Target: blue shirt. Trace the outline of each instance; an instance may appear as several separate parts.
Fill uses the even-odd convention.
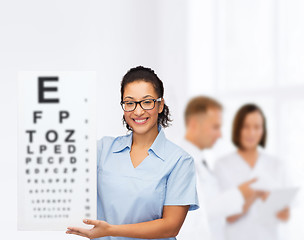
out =
[[[190,205],[189,210],[194,210],[198,208],[194,162],[191,156],[175,144],[166,139],[163,131],[159,126],[159,132],[154,142],[148,151],[148,155],[135,169],[132,163],[130,156],[130,152],[132,143],[132,132],[127,135],[115,138],[111,137],[103,137],[97,144],[97,186],[98,190],[97,205],[97,216],[99,220],[103,220],[115,225],[136,223],[149,221],[162,218],[163,205]],[[118,237],[105,237],[99,239],[108,240],[126,240],[132,238]],[[167,238],[171,240],[176,238]]]

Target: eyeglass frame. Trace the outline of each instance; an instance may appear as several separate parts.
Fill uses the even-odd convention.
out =
[[[131,112],[135,110],[136,109],[138,104],[139,104],[142,109],[145,110],[151,110],[155,108],[155,104],[157,102],[161,102],[162,98],[161,96],[160,98],[156,99],[146,99],[139,101],[121,101],[120,104],[123,110],[123,111],[127,112]],[[145,109],[142,107],[141,102],[147,101],[148,100],[152,100],[154,103],[154,104],[153,108],[149,109]],[[125,102],[130,102],[135,103],[135,106],[133,110],[127,111],[123,108],[123,104],[127,103]]]

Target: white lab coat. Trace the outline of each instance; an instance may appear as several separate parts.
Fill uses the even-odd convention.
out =
[[[225,240],[225,233],[226,217],[235,214],[241,213],[244,200],[242,195],[236,186],[223,192],[222,193],[217,180],[212,170],[206,167],[202,162],[203,158],[206,160],[208,166],[208,159],[205,159],[203,151],[200,150],[190,142],[184,139],[180,142],[180,146],[191,155],[194,159],[196,171],[197,183],[197,189],[200,205],[200,209],[188,213],[187,217],[176,239],[183,240]]]
[[[266,177],[278,186],[286,185],[286,174],[284,174],[284,166],[280,161],[272,157],[261,151],[260,150],[258,159],[254,168],[250,167],[237,152],[231,154],[218,160],[215,165],[214,171],[220,184],[223,189],[228,189],[256,177],[261,179]],[[235,222],[227,224],[227,240],[278,240],[278,221],[268,222],[266,225],[259,217],[259,208],[263,203],[261,199],[255,201],[245,216],[244,216]]]

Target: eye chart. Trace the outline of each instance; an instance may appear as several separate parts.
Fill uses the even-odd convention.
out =
[[[85,218],[96,219],[96,135],[95,111],[96,103],[96,78],[94,72],[22,72],[19,76],[18,136],[18,230],[66,230],[66,226],[83,226],[81,221]]]

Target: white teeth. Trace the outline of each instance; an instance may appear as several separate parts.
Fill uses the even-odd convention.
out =
[[[135,120],[135,122],[140,123],[145,122],[147,120],[145,119],[141,120]]]

